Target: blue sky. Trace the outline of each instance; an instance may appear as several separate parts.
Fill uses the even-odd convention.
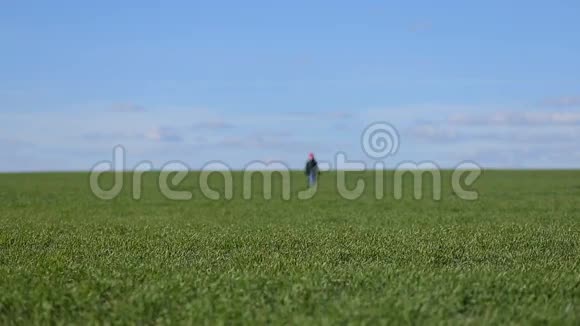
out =
[[[372,161],[361,151],[360,140],[364,127],[375,121],[387,121],[399,130],[400,146],[398,154],[385,160],[389,167],[403,161],[432,161],[446,168],[470,159],[487,168],[580,168],[580,18],[579,1],[399,1],[206,1],[159,2],[137,1],[54,2],[11,1],[0,5],[0,171],[87,170],[99,161],[110,159],[114,145],[121,144],[127,149],[127,169],[142,160],[149,160],[159,169],[167,161],[180,160],[196,170],[211,160],[220,160],[238,169],[255,160],[279,160],[300,169],[311,150],[322,160],[332,160],[334,153],[345,152],[350,159]]]

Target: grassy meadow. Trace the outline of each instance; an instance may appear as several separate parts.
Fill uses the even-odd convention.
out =
[[[443,173],[441,201],[431,199],[432,183],[425,179],[423,199],[414,200],[411,175],[405,178],[403,199],[394,200],[392,172],[384,176],[385,196],[378,201],[375,197],[373,172],[348,172],[348,185],[352,188],[358,178],[367,181],[366,192],[357,200],[344,200],[336,190],[336,173],[323,173],[317,194],[310,200],[297,200],[296,193],[305,187],[305,178],[299,171],[292,174],[292,200],[281,199],[281,179],[275,175],[272,200],[264,200],[259,178],[254,178],[253,199],[242,198],[242,173],[234,174],[234,197],[230,200],[212,200],[202,197],[196,172],[192,172],[176,189],[193,191],[193,199],[182,201],[167,200],[158,188],[158,173],[145,173],[140,200],[132,199],[132,174],[125,174],[123,192],[113,200],[100,200],[92,194],[87,173],[0,174],[0,325],[23,324],[441,324],[580,324],[580,171],[486,171],[470,189],[479,192],[479,200],[463,201],[452,191],[450,171]],[[224,187],[219,175],[212,175],[210,182],[215,188]],[[104,184],[111,183],[112,176],[106,174]]]

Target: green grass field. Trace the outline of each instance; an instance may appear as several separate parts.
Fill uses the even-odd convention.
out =
[[[334,173],[324,174],[317,195],[312,199],[283,201],[276,189],[271,200],[262,200],[260,186],[255,187],[253,201],[242,199],[240,174],[236,174],[234,199],[216,201],[202,198],[194,172],[178,188],[193,190],[192,201],[169,201],[159,193],[156,174],[148,172],[140,201],[131,199],[131,175],[125,175],[126,185],[120,197],[109,201],[97,199],[89,189],[88,174],[76,173],[33,174],[0,174],[0,324],[136,323],[237,324],[327,324],[362,323],[411,324],[464,323],[580,324],[580,171],[486,171],[474,186],[481,198],[475,201],[462,201],[451,191],[449,173],[443,174],[442,200],[430,200],[430,182],[424,184],[426,199],[416,200],[412,198],[411,177],[405,179],[405,197],[401,200],[392,199],[392,177],[386,176],[387,195],[381,201],[374,198],[371,173],[349,173],[349,186],[359,177],[366,179],[368,192],[355,202],[340,198],[336,190]],[[297,172],[293,176],[293,193],[304,187],[304,176]],[[209,181],[220,184],[217,174]]]

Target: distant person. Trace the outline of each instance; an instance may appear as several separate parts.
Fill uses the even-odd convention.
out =
[[[305,171],[305,173],[308,178],[308,182],[310,187],[315,186],[317,182],[318,176],[320,172],[319,171],[318,164],[315,158],[313,153],[309,153],[309,158],[306,164]]]

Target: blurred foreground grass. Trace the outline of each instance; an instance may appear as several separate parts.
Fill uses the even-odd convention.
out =
[[[361,322],[399,324],[449,323],[534,323],[579,324],[580,316],[580,171],[486,171],[472,188],[480,193],[477,201],[464,201],[452,192],[449,172],[443,173],[442,199],[431,200],[432,183],[425,179],[423,200],[412,199],[412,178],[405,178],[403,200],[393,199],[393,174],[385,174],[385,198],[376,200],[372,172],[348,174],[350,189],[360,177],[368,183],[363,197],[353,201],[341,198],[336,189],[336,174],[323,174],[318,192],[312,200],[297,200],[295,194],[304,187],[305,179],[299,172],[292,175],[292,200],[281,200],[280,177],[274,176],[273,199],[264,200],[259,182],[256,178],[252,201],[242,199],[242,175],[236,173],[233,200],[208,200],[200,194],[197,173],[192,173],[177,188],[194,192],[191,201],[169,201],[159,192],[157,173],[145,173],[141,200],[132,200],[131,174],[125,174],[125,186],[120,197],[107,201],[96,198],[89,189],[87,173],[0,174],[0,324],[93,323],[203,323],[288,324]],[[214,188],[223,187],[219,175],[212,175],[210,181]]]

